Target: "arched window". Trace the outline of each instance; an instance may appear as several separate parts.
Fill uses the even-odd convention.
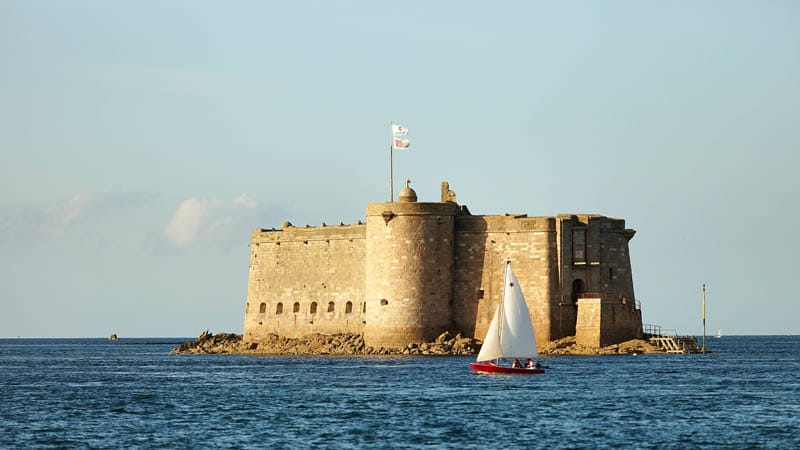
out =
[[[259,313],[263,313],[262,314],[266,312],[266,303],[261,302],[259,309]]]
[[[279,302],[276,307],[276,314],[282,314],[283,310],[283,304],[280,302]]]
[[[327,312],[334,312],[335,307],[334,302],[329,302]]]
[[[346,304],[345,313],[348,314],[352,313],[352,302],[350,301],[349,300]]]
[[[316,302],[312,302],[310,306],[310,314],[316,314],[317,312],[317,304]]]
[[[584,293],[584,285],[582,279],[575,279],[572,284],[571,300],[575,305],[580,297],[580,295]]]
[[[299,302],[295,302],[293,305],[293,313],[298,313],[300,310],[300,306]]]

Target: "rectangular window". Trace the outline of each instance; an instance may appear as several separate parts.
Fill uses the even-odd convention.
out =
[[[572,234],[573,264],[586,264],[586,228],[574,228]]]

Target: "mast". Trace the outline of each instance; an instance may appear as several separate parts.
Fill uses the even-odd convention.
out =
[[[705,354],[706,352],[706,348],[705,344],[706,340],[706,287],[704,282],[702,288],[702,323],[703,327],[702,344],[702,353]]]

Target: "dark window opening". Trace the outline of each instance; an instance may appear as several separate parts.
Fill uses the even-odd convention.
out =
[[[259,309],[259,313],[263,313],[262,314],[266,312],[266,303],[261,302]]]
[[[571,299],[574,304],[577,304],[580,295],[584,293],[584,284],[582,279],[575,279],[572,284]]]
[[[283,304],[280,302],[279,302],[276,307],[276,314],[282,314],[283,310]]]
[[[350,301],[349,300],[346,304],[345,313],[348,314],[352,313],[352,302]]]
[[[329,302],[327,312],[334,312],[335,307],[334,302]]]
[[[386,299],[381,299],[380,303],[383,307],[384,306],[388,305],[388,300]]]
[[[300,310],[300,304],[299,302],[295,302],[293,306],[293,313],[298,313]]]
[[[317,312],[317,304],[316,302],[312,302],[310,306],[310,314],[316,314]]]

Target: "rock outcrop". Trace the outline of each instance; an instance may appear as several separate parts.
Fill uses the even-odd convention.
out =
[[[257,342],[243,342],[241,334],[221,333],[214,335],[206,330],[195,341],[183,343],[171,352],[182,354],[242,354],[265,355],[461,355],[475,355],[481,346],[475,339],[463,336],[459,333],[454,335],[447,331],[441,334],[434,342],[424,343],[413,343],[399,349],[391,348],[375,348],[365,346],[363,336],[356,334],[338,334],[328,335],[316,333],[300,338],[288,338],[273,334]]]
[[[664,353],[662,350],[646,341],[639,339],[630,340],[622,343],[599,348],[581,346],[576,344],[575,336],[572,336],[550,342],[538,350],[541,355],[608,355],[627,354]]]
[[[399,349],[391,348],[375,348],[365,346],[363,336],[356,334],[337,334],[329,335],[316,333],[300,338],[289,338],[270,333],[265,339],[255,342],[244,342],[241,335],[230,333],[220,333],[215,335],[206,330],[194,341],[183,343],[171,352],[181,354],[239,354],[262,355],[413,355],[476,355],[481,347],[479,341],[462,335],[461,333],[453,334],[447,331],[438,336],[434,342],[422,343],[413,343]],[[540,355],[603,355],[665,353],[659,348],[643,340],[633,340],[600,348],[583,347],[576,344],[574,336],[548,343],[539,349]]]

